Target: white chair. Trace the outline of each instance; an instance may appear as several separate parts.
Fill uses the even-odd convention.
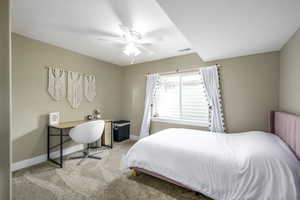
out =
[[[96,155],[94,154],[90,154],[90,144],[94,143],[97,141],[99,141],[103,133],[104,129],[105,122],[101,120],[97,120],[95,121],[87,122],[79,125],[75,127],[70,130],[69,134],[73,141],[77,143],[87,145],[87,148],[83,151],[83,155],[82,156],[72,157],[69,159],[82,159],[86,158],[101,159],[101,157],[94,156]]]

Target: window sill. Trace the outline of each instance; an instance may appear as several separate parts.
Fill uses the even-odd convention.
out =
[[[157,117],[153,117],[151,120],[151,121],[156,122],[160,122],[173,124],[177,124],[193,126],[202,127],[208,127],[208,124],[201,122],[203,123],[199,122],[191,121],[178,119],[162,118]]]

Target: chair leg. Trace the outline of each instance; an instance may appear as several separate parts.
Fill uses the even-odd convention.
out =
[[[80,165],[88,156],[87,149],[86,149],[82,151],[82,155],[80,156],[76,156],[68,158],[71,160],[80,159],[82,159],[75,165]]]
[[[92,156],[96,155],[100,153],[103,153],[103,151],[98,151],[100,152],[89,153],[89,155],[93,155]]]
[[[88,153],[87,151],[89,150],[85,149],[82,151],[82,154],[84,155],[71,157],[68,159],[82,159],[87,157]]]
[[[82,159],[86,157],[85,155],[81,156],[77,156],[68,158],[71,160],[78,159]]]
[[[88,158],[90,158],[100,160],[103,158],[92,155],[89,155]]]
[[[99,157],[94,155],[98,154],[102,152],[90,153],[89,148],[90,147],[88,144],[88,146],[89,147],[82,151],[83,155],[79,156],[71,157],[68,159],[82,159],[76,164],[79,165],[87,158],[95,159],[100,160],[103,158]]]

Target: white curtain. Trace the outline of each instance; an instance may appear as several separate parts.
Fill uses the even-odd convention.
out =
[[[220,89],[220,81],[218,71],[218,67],[216,66],[210,66],[212,67],[208,67],[200,68],[200,73],[209,103],[209,130],[212,132],[221,132],[221,133],[225,131],[225,127],[223,115],[222,102],[221,94]]]
[[[143,137],[149,136],[150,132],[150,127],[152,111],[152,107],[153,103],[154,95],[156,88],[158,82],[159,76],[158,74],[149,74],[148,76],[147,74],[146,88],[145,103],[143,119],[141,127],[140,136],[140,138],[145,138]]]

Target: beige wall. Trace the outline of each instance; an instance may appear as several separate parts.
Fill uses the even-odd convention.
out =
[[[148,73],[172,71],[179,67],[183,70],[184,66],[200,67],[217,63],[222,65],[221,72],[225,117],[227,127],[229,132],[236,132],[254,130],[262,130],[267,131],[267,120],[268,112],[273,109],[277,109],[278,105],[279,52],[268,53],[255,55],[222,60],[217,61],[213,63],[204,63],[197,54],[182,56],[151,62],[129,66],[125,68],[124,98],[125,102],[123,113],[125,119],[129,119],[132,123],[131,134],[139,135],[140,126],[143,114],[145,90],[145,74]],[[174,127],[174,125],[154,122],[152,125],[152,132],[160,130],[164,128]],[[177,124],[176,127],[182,127]]]
[[[100,107],[106,117],[111,117],[115,119],[131,119],[131,134],[138,136],[143,113],[145,89],[145,73],[173,71],[179,66],[182,70],[191,67],[205,66],[217,63],[222,65],[221,74],[226,124],[229,132],[236,132],[252,130],[267,130],[267,116],[269,111],[278,107],[279,52],[268,53],[222,60],[211,63],[205,63],[195,54],[170,58],[152,62],[128,66],[123,68],[53,46],[18,35],[13,34],[13,143],[13,158],[14,162],[34,157],[46,153],[46,137],[47,113],[55,111],[61,112],[62,121],[81,119],[95,108]],[[66,100],[59,102],[52,101],[46,91],[47,83],[47,71],[44,67],[49,64],[62,65],[67,69],[84,73],[94,73],[97,77],[97,98],[92,104],[84,101],[78,110],[71,109]],[[170,124],[155,122],[152,126],[152,132],[171,127],[182,127],[202,129],[206,128]]]
[[[13,78],[13,127],[12,131],[13,147],[13,162],[31,158],[46,153],[46,129],[48,122],[48,112],[60,111],[61,117],[61,121],[78,120],[89,114],[96,108],[100,108],[105,118],[120,119],[122,102],[120,92],[122,92],[121,88],[123,81],[122,68],[90,57],[85,56],[60,48],[15,34],[12,34],[12,62]],[[71,109],[66,99],[60,102],[53,101],[47,93],[47,71],[44,66],[53,64],[61,66],[66,69],[83,73],[90,73],[96,75],[97,89],[97,96],[92,103],[88,103],[85,98],[78,109]]]
[[[280,55],[280,91],[279,106],[280,110],[297,114],[300,114],[300,28],[294,35],[287,43],[282,49]]]
[[[0,0],[0,62],[0,200],[10,200],[10,193],[11,189],[10,184],[11,175],[10,170],[10,110],[11,106],[10,99],[10,80],[10,39],[9,4],[9,0]]]

